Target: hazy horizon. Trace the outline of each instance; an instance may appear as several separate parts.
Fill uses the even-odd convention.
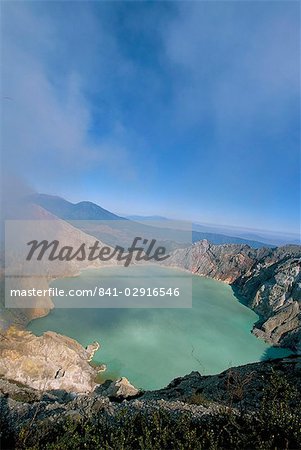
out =
[[[110,208],[111,207],[106,208],[101,204],[96,202],[92,202],[118,216],[129,218],[137,216],[142,218],[151,218],[153,217],[184,222],[186,221],[204,227],[204,232],[214,232],[239,237],[241,232],[241,236],[247,236],[250,232],[250,240],[258,238],[265,238],[272,243],[275,238],[275,242],[281,240],[281,237],[284,241],[291,242],[297,240],[300,245],[300,233],[290,233],[280,230],[251,228],[247,227],[242,227],[235,225],[220,223],[214,223],[202,222],[195,220],[192,218],[185,218],[177,216],[172,217],[164,215],[156,214],[156,211],[153,211],[153,214],[146,214],[127,211],[117,211]],[[52,196],[62,198],[74,204],[82,202],[91,202],[91,200],[87,198],[82,198],[79,200],[71,201],[69,198],[61,196],[58,194],[49,194],[44,192],[39,194]]]

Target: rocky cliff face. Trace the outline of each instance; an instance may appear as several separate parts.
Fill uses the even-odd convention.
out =
[[[267,340],[272,343],[293,348],[299,348],[301,337],[301,247],[283,247],[274,250],[270,256],[262,259],[248,271],[236,280],[235,285],[239,291],[246,299],[248,305],[260,315],[260,319],[254,328],[254,334]]]
[[[57,389],[65,389],[66,391],[81,392],[89,392],[93,390],[96,385],[95,378],[98,372],[104,369],[104,367],[93,368],[89,363],[95,351],[99,347],[97,343],[91,344],[86,349],[74,340],[68,337],[49,331],[38,337],[27,331],[18,330],[17,328],[11,327],[5,334],[0,335],[0,374],[4,377],[42,391]]]
[[[167,265],[187,269],[198,275],[207,276],[231,284],[237,296],[241,299],[261,317],[254,328],[253,333],[267,341],[284,347],[299,348],[301,337],[301,246],[285,246],[273,249],[267,248],[253,249],[246,245],[229,244],[225,245],[213,245],[206,241],[201,241],[188,248],[176,250],[165,263]]]

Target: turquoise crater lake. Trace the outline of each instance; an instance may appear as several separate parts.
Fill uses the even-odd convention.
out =
[[[290,354],[289,350],[271,347],[263,341],[251,334],[251,330],[258,317],[255,313],[238,301],[234,295],[231,287],[221,282],[193,275],[192,279],[193,297],[193,307],[185,309],[140,309],[136,308],[124,309],[65,309],[56,307],[48,316],[32,321],[27,328],[37,335],[49,330],[70,336],[85,346],[97,340],[102,346],[94,356],[94,361],[106,364],[107,370],[103,375],[103,379],[115,379],[121,376],[127,377],[135,386],[145,389],[154,389],[166,386],[173,378],[184,375],[196,370],[205,375],[218,373],[232,366],[258,361],[270,357],[280,357]],[[79,277],[59,279],[51,283],[52,287],[67,289],[93,287],[100,284],[103,274],[118,276],[118,268],[84,270]],[[161,270],[175,277],[174,269],[156,268],[159,276]],[[53,298],[55,305],[59,306],[60,298]],[[134,267],[129,270],[142,271],[142,267]]]

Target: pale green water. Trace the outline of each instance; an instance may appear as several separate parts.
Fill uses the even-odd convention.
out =
[[[252,335],[250,331],[257,318],[255,313],[240,303],[233,294],[231,287],[214,280],[193,276],[193,307],[189,309],[55,309],[46,317],[34,320],[27,328],[38,335],[49,329],[77,339],[84,346],[96,340],[101,343],[101,349],[96,353],[94,360],[108,365],[105,377],[111,379],[125,375],[135,386],[147,389],[159,388],[168,384],[173,378],[187,374],[196,369],[203,374],[214,374],[233,366],[261,360],[268,356],[276,358],[290,353],[286,349],[273,349]],[[65,288],[95,286],[104,270],[107,274],[120,269],[106,268],[108,269],[83,271],[80,277],[57,280],[52,283],[52,287]],[[172,269],[161,269],[157,269],[170,272],[173,277],[175,273]],[[134,272],[142,268],[133,268]],[[58,305],[59,299],[53,299]]]

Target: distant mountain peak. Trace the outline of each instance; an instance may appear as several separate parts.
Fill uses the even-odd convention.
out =
[[[127,220],[117,215],[116,215],[94,203],[89,201],[82,201],[77,203],[73,203],[66,200],[65,199],[55,195],[41,194],[34,194],[29,198],[32,202],[40,206],[64,220]]]
[[[161,216],[127,216],[127,218],[122,217],[115,214],[90,201],[81,201],[77,203],[70,202],[58,196],[45,194],[35,194],[30,196],[30,200],[61,219],[68,221],[75,221],[80,220],[87,221],[98,220],[125,221],[129,224],[131,221],[144,222],[150,222],[147,224],[151,226],[151,222],[162,222],[162,228],[164,221],[171,220]],[[217,232],[212,232],[196,230],[193,225],[192,232],[192,241],[195,242],[205,239],[214,244],[244,244],[254,248],[269,247],[273,247],[273,245],[258,241],[246,239],[241,237],[225,235]]]

